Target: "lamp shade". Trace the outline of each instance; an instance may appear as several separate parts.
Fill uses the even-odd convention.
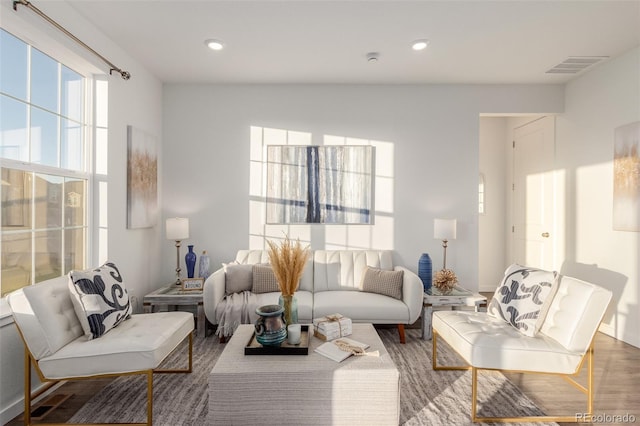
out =
[[[166,238],[169,240],[181,240],[189,238],[189,219],[176,217],[177,218],[170,218],[166,220]]]
[[[434,219],[434,238],[444,240],[451,240],[456,239],[456,219]]]

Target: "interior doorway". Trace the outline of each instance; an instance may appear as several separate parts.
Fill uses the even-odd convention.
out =
[[[554,248],[557,237],[555,219],[555,177],[554,169],[555,147],[555,117],[546,116],[514,129],[513,152],[512,211],[512,262],[543,269],[553,269],[555,255]]]

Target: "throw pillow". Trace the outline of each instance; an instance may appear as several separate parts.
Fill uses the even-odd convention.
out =
[[[225,288],[226,294],[239,293],[245,291],[251,291],[253,284],[253,265],[249,264],[223,264],[225,273]]]
[[[383,270],[378,268],[366,267],[363,275],[361,287],[363,291],[381,294],[387,296],[397,299],[402,299],[403,270],[395,271]]]
[[[258,264],[254,264],[252,270],[252,279],[253,281],[252,292],[257,294],[259,293],[280,292],[279,286],[271,265]]]
[[[506,271],[501,285],[497,288],[488,308],[488,314],[494,317],[502,319],[514,327],[521,333],[527,336],[532,337],[536,335],[540,329],[557,288],[557,272],[525,267],[514,263]]]
[[[100,337],[130,317],[132,313],[132,308],[127,290],[119,271],[114,263],[108,262],[98,268],[81,271],[70,271],[69,276],[69,286],[71,298],[74,308],[85,333],[89,340]]]

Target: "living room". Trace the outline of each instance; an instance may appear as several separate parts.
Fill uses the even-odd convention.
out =
[[[385,75],[386,66],[401,55],[379,39],[361,43],[362,50],[351,52],[349,80],[327,74],[323,80],[310,80],[267,65],[287,53],[272,52],[273,58],[244,58],[244,68],[253,68],[260,80],[233,80],[244,69],[228,69],[225,58],[242,54],[233,47],[233,39],[217,32],[225,13],[237,13],[236,27],[269,17],[320,14],[326,25],[342,6],[372,26],[412,15],[410,7],[443,8],[453,15],[444,2],[379,2],[375,5],[308,2],[277,4],[270,2],[221,2],[208,25],[186,36],[170,35],[176,56],[182,48],[206,57],[207,69],[179,60],[166,62],[123,40],[130,36],[153,42],[155,25],[163,25],[175,10],[168,3],[118,2],[115,10],[105,2],[45,1],[34,4],[84,42],[132,74],[128,81],[116,74],[99,77],[103,88],[108,87],[108,172],[101,179],[108,192],[108,202],[96,194],[95,208],[108,223],[96,232],[87,268],[109,259],[118,264],[140,311],[142,298],[175,277],[175,245],[165,237],[164,219],[178,216],[190,219],[190,238],[182,244],[193,244],[198,252],[207,250],[214,266],[232,260],[239,249],[264,248],[265,238],[278,238],[284,231],[319,250],[324,248],[394,250],[394,262],[415,271],[420,253],[429,252],[437,265],[441,262],[442,242],[433,238],[433,219],[440,217],[457,218],[457,238],[448,245],[447,261],[463,285],[474,291],[493,292],[511,259],[511,143],[515,129],[542,116],[555,116],[555,167],[564,173],[563,244],[556,260],[556,270],[607,288],[615,294],[600,331],[630,345],[640,348],[640,272],[638,265],[640,234],[612,228],[614,131],[617,127],[640,120],[640,93],[639,2],[524,2],[514,9],[482,11],[483,2],[455,3],[462,9],[469,7],[495,26],[526,12],[532,20],[520,19],[521,31],[538,29],[540,40],[519,38],[521,54],[506,57],[492,69],[478,58],[465,68],[479,72],[494,69],[495,78],[474,81],[472,72],[459,80],[446,78],[460,69],[445,69],[430,82],[419,78],[439,66],[416,54],[438,55],[438,43],[427,26],[393,25],[410,27],[405,45],[422,36],[432,40],[426,52],[407,52],[417,69],[398,70],[391,81]],[[373,225],[266,225],[263,220],[261,158],[255,155],[263,144],[326,144],[328,139],[377,146],[375,219]],[[127,128],[130,124],[157,139],[159,211],[155,227],[127,229]],[[96,73],[107,74],[102,64],[25,8],[2,1],[2,27],[61,60],[81,56]],[[2,348],[1,406],[4,424],[22,408],[22,344],[3,305],[0,341]],[[600,63],[574,76],[545,75],[545,71],[572,55],[609,57]],[[581,37],[592,36],[592,50],[568,36],[561,55],[537,56],[564,32],[570,17],[580,21]],[[462,34],[474,23],[474,13],[466,11],[444,25]],[[527,57],[536,58],[536,81],[509,76],[509,67],[528,69]],[[486,177],[486,214],[478,215],[478,175]],[[229,46],[219,53],[206,50],[203,42],[206,37],[222,37]],[[212,76],[210,80],[182,80],[175,75],[193,68]],[[496,40],[490,50],[511,52],[505,37]],[[379,50],[378,63],[369,63],[366,53]],[[122,13],[123,29],[107,18]],[[150,24],[149,30],[137,28],[136,21]],[[259,38],[261,26],[247,33]],[[197,4],[180,8],[197,13]],[[109,35],[102,28],[110,22],[113,26]],[[344,67],[336,61],[336,73]],[[192,15],[179,18],[197,21]]]

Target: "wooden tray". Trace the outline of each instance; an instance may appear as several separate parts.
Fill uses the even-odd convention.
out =
[[[310,335],[309,332],[309,325],[301,325],[301,342],[297,345],[290,345],[286,340],[279,346],[263,346],[256,340],[255,331],[244,349],[244,355],[308,355]]]

